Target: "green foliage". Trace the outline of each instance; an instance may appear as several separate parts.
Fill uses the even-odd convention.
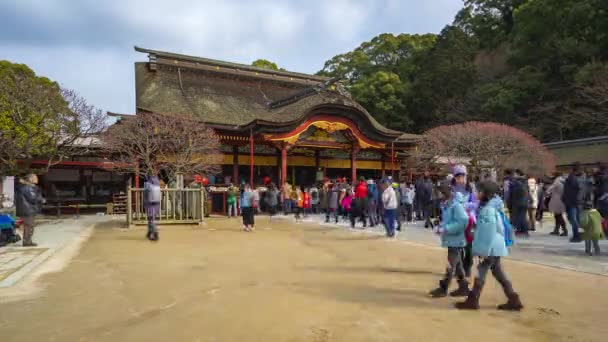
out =
[[[68,103],[63,99],[59,85],[45,77],[38,77],[30,68],[23,64],[16,64],[6,61],[0,61],[0,143],[3,147],[0,151],[0,175],[12,172],[17,168],[17,159],[27,159],[39,156],[47,156],[53,154],[63,134],[79,130],[78,117],[68,109]]]
[[[252,61],[252,66],[265,69],[274,70],[285,70],[283,69],[279,69],[279,68],[276,63],[263,59],[258,59],[253,62]]]
[[[354,97],[382,123],[392,128],[420,133],[435,126],[475,120],[505,123],[525,130],[542,141],[550,141],[608,134],[607,120],[608,110],[605,99],[608,82],[598,75],[608,75],[605,68],[608,62],[608,0],[464,0],[464,6],[456,16],[452,25],[446,26],[439,35],[381,34],[350,52],[336,56],[328,61],[319,73],[328,76],[341,76]]]
[[[418,35],[401,34],[397,36],[387,33],[377,36],[370,41],[363,43],[353,51],[338,55],[326,62],[324,68],[318,74],[331,77],[340,77],[356,99],[373,114],[378,121],[387,126],[396,129],[407,130],[412,128],[412,123],[406,104],[407,99],[410,95],[412,81],[424,52],[433,46],[436,36],[431,34]]]

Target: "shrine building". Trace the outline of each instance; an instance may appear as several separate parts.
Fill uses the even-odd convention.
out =
[[[346,177],[350,179],[397,174],[402,162],[401,158],[414,148],[419,136],[394,130],[379,124],[335,79],[301,73],[263,69],[252,66],[135,47],[136,51],[147,54],[148,61],[135,63],[136,116],[153,113],[182,116],[199,119],[215,131],[221,142],[222,174],[211,176],[213,181],[221,184],[243,182],[260,184],[266,176],[279,184],[287,181],[297,184],[309,184],[324,177]],[[116,116],[127,115],[110,113]]]

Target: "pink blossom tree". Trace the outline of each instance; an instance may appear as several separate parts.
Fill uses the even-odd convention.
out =
[[[420,142],[417,149],[412,158],[419,165],[443,164],[452,165],[462,163],[467,164],[473,173],[479,174],[483,169],[493,169],[500,175],[506,168],[517,168],[531,175],[540,176],[552,172],[555,167],[555,157],[539,141],[526,132],[504,124],[479,122],[467,122],[462,124],[440,126],[427,131]]]

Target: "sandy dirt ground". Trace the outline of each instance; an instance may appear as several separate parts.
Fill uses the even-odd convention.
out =
[[[314,224],[293,224],[281,219],[269,224],[267,217],[260,217],[256,233],[241,232],[238,219],[211,219],[206,227],[162,227],[160,243],[151,243],[143,239],[143,229],[122,230],[107,224],[100,225],[67,267],[58,272],[43,276],[39,281],[44,288],[35,298],[0,303],[0,341],[364,341],[605,341],[608,336],[608,277],[599,276],[511,261],[506,261],[506,268],[526,307],[520,314],[495,311],[495,306],[505,300],[498,284],[490,276],[483,293],[480,312],[460,312],[452,308],[455,298],[431,299],[426,295],[437,283],[445,266],[445,250],[389,240],[375,236],[324,227]]]

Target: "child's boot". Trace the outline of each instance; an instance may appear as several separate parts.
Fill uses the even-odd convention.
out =
[[[513,311],[519,311],[524,308],[523,307],[518,294],[514,292],[513,292],[508,295],[508,299],[507,303],[499,305],[497,306],[498,310]]]
[[[450,296],[453,297],[464,297],[468,296],[470,292],[469,289],[469,284],[467,280],[465,279],[461,279],[463,280],[458,280],[458,289],[454,290],[455,291],[450,292]]]
[[[479,300],[481,292],[483,288],[484,283],[478,279],[476,279],[474,285],[472,289],[469,293],[467,299],[463,302],[455,303],[455,308],[462,310],[479,310]]]
[[[448,281],[444,279],[439,281],[439,287],[429,292],[429,295],[433,298],[440,298],[445,297],[447,296],[448,282]]]
[[[591,248],[591,242],[590,240],[586,240],[584,241],[585,247],[585,253],[590,256],[592,255]]]

